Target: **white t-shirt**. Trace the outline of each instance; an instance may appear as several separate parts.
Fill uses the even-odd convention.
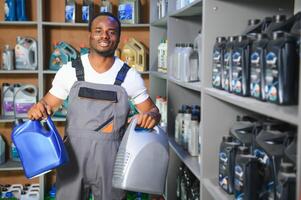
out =
[[[54,79],[52,83],[52,87],[49,92],[53,95],[60,99],[64,100],[68,97],[70,90],[73,85],[75,81],[77,81],[76,75],[75,68],[72,67],[71,62],[66,63],[68,64],[62,66],[56,74]],[[88,58],[88,54],[84,54],[86,55],[81,56],[82,63],[84,68],[85,81],[93,83],[104,84],[114,84],[117,75],[124,63],[123,61],[116,57],[113,65],[108,71],[101,73],[96,72],[91,65]],[[134,69],[130,68],[123,83],[121,85],[126,91],[129,97],[133,102],[134,104],[138,104],[144,102],[149,96],[144,85],[144,82],[140,74]]]

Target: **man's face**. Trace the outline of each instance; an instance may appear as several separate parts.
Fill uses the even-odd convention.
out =
[[[91,31],[89,35],[90,45],[91,49],[95,51],[100,55],[106,57],[108,57],[113,56],[116,49],[118,45],[120,37],[119,34],[118,28],[118,23],[112,18],[108,16],[98,16],[93,22],[91,27]]]

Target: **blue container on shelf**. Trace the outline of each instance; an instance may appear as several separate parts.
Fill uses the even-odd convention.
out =
[[[4,8],[5,14],[5,21],[15,21],[16,19],[16,1],[14,0],[5,0]]]
[[[17,16],[18,21],[27,21],[28,19],[26,13],[26,0],[17,0],[17,6],[16,10]]]
[[[30,179],[41,175],[46,173],[59,166],[69,161],[69,157],[65,148],[62,140],[57,130],[50,117],[45,120],[49,130],[46,130],[43,126],[40,121],[34,120],[30,120],[24,123],[21,123],[14,128],[11,136],[12,140],[16,147],[21,160],[22,165],[25,172],[25,176]]]

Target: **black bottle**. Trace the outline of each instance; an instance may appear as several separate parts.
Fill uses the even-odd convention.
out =
[[[267,101],[278,104],[291,105],[297,104],[298,100],[298,73],[299,75],[298,59],[296,49],[296,43],[292,35],[290,35],[281,31],[273,32],[273,39],[268,43],[267,48],[265,59],[266,59],[266,64],[264,72],[265,82],[265,94]]]
[[[233,48],[232,63],[232,82],[231,80],[232,92],[234,93],[241,96],[248,96],[249,94],[250,83],[249,79],[250,73],[250,60],[251,44],[251,40],[245,35],[241,35],[235,43]]]
[[[234,188],[234,175],[235,159],[238,147],[240,146],[240,143],[233,141],[233,137],[231,136],[226,136],[228,137],[223,137],[222,141],[220,145],[219,156],[219,184],[221,188],[225,191],[230,194],[233,194]]]
[[[262,178],[262,177],[259,173],[260,164],[259,163],[256,157],[250,154],[250,151],[248,147],[244,147],[242,146],[238,148],[238,153],[235,160],[235,173],[234,186],[235,192],[234,190],[235,199],[238,200],[253,200],[258,199],[259,195],[259,190],[261,186]]]
[[[284,154],[285,147],[285,143],[288,135],[287,133],[279,130],[267,130],[263,129],[256,138],[256,144],[257,148],[255,148],[254,153],[263,166],[263,173],[264,177],[263,186],[261,189],[261,196],[264,200],[266,198],[269,199],[276,199],[277,176],[280,167],[280,163],[282,158]]]
[[[251,59],[250,63],[251,67],[250,72],[250,96],[260,100],[265,100],[264,89],[263,85],[265,80],[263,74],[265,63],[266,48],[269,41],[267,34],[260,34],[260,33],[256,35],[256,39],[253,43],[251,53],[250,59]]]
[[[227,40],[223,37],[217,37],[216,40],[213,51],[212,78],[212,83],[213,87],[220,89],[222,89],[222,84],[223,78],[222,80],[223,68],[223,59],[226,41]]]
[[[280,169],[278,175],[278,183],[276,195],[276,200],[285,200],[296,199],[295,195],[296,193],[295,189],[296,187],[296,171],[294,165],[291,163],[287,163],[283,162],[282,164],[281,162]]]
[[[223,65],[222,84],[222,89],[223,89],[229,92],[232,92],[231,82],[232,80],[232,60],[233,50],[234,44],[237,39],[237,37],[235,36],[229,36],[225,45],[225,49],[223,59]]]

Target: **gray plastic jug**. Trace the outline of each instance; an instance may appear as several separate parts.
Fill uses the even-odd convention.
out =
[[[37,99],[37,87],[33,85],[22,85],[24,86],[14,88],[15,92],[14,93],[14,107],[15,117],[18,118],[23,118],[27,116],[27,112],[30,108],[32,106],[36,103]]]
[[[18,36],[17,39],[15,49],[15,50],[16,70],[36,70],[38,65],[38,61],[37,57],[38,57],[37,47],[37,43],[35,39],[28,37],[24,37]]]
[[[169,159],[168,142],[167,136],[163,130],[157,126],[152,130],[136,128],[137,119],[133,119],[126,131],[118,151],[113,171],[113,187],[133,191],[155,194],[162,194],[164,191]]]

